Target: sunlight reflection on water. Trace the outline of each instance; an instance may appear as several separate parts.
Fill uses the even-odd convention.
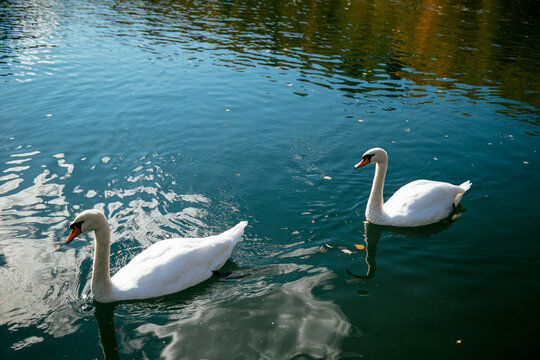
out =
[[[66,200],[70,188],[65,184],[78,169],[65,159],[65,154],[59,153],[52,155],[50,160],[44,159],[45,154],[38,150],[22,152],[21,146],[16,148],[10,155],[0,178],[0,219],[0,233],[5,240],[2,244],[2,265],[0,269],[0,282],[2,286],[2,313],[6,315],[5,320],[12,330],[33,326],[42,327],[46,333],[56,337],[61,337],[77,331],[80,327],[80,309],[90,296],[91,261],[93,254],[93,245],[84,241],[75,242],[69,246],[63,245],[69,223],[82,206]],[[136,169],[143,174],[154,174],[133,179],[129,173],[118,182],[123,188],[111,187],[106,190],[97,190],[77,184],[70,192],[97,200],[94,207],[106,213],[114,234],[121,234],[112,245],[113,253],[111,268],[113,273],[128,262],[131,258],[154,242],[175,234],[186,236],[207,236],[213,231],[206,225],[207,207],[217,205],[202,194],[176,194],[171,188],[166,192],[155,186],[148,186],[148,182],[154,182],[154,176],[163,176],[159,165],[146,161]],[[15,350],[40,342],[39,338],[29,338],[12,345]],[[178,211],[171,211],[168,206],[173,206]],[[71,304],[66,307],[66,299]]]
[[[241,293],[230,294],[224,293],[222,301],[193,302],[185,312],[190,315],[164,325],[148,323],[137,328],[138,332],[142,334],[153,333],[158,339],[171,338],[170,342],[162,349],[161,356],[167,359],[214,358],[251,358],[288,359],[298,356],[333,359],[338,358],[341,340],[350,333],[351,325],[338,306],[330,301],[322,301],[313,296],[312,289],[336,276],[329,269],[323,268],[309,269],[309,267],[290,264],[280,266],[280,272],[288,273],[300,270],[305,272],[305,276],[297,280],[289,282],[278,288],[270,286],[262,279],[254,284],[263,291],[254,293],[254,289],[243,288]],[[270,307],[273,311],[267,312]]]

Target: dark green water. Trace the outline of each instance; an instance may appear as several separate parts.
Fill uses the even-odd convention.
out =
[[[0,1],[0,359],[104,358],[153,359],[523,359],[537,355],[540,242],[538,238],[540,86],[540,15],[536,1],[173,1]],[[246,277],[228,281],[213,279],[178,294],[144,301],[104,305],[93,302],[90,285],[93,246],[90,235],[64,246],[69,224],[78,212],[91,207],[104,210],[113,231],[111,266],[113,273],[148,245],[166,237],[215,234],[245,219],[251,223],[225,268]],[[385,189],[387,196],[409,181],[421,178],[459,183],[470,179],[474,185],[462,200],[461,218],[420,229],[386,228],[363,223],[374,168],[352,169],[365,150],[377,146],[387,149],[390,159]]]

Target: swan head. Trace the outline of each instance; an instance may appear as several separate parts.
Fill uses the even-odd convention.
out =
[[[107,226],[107,221],[104,214],[97,210],[86,210],[78,215],[70,226],[71,231],[68,237],[65,242],[66,244],[70,242],[77,236],[82,233],[93,231],[103,228],[104,225]]]
[[[354,166],[355,168],[356,169],[373,162],[378,163],[385,163],[388,161],[388,157],[387,153],[384,149],[380,148],[372,148],[364,153],[362,157],[362,161],[358,163]]]

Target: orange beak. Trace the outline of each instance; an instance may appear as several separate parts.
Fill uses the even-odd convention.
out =
[[[371,162],[370,161],[368,158],[369,157],[366,157],[362,159],[362,161],[355,165],[354,168],[357,169]]]
[[[71,232],[65,242],[65,244],[67,244],[72,241],[75,237],[79,235],[81,232],[77,227],[73,227],[73,230],[72,228]]]

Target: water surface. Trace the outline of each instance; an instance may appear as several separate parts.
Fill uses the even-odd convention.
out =
[[[525,358],[535,354],[540,246],[536,240],[539,172],[537,151],[540,117],[538,70],[540,63],[540,17],[536,2],[370,1],[54,1],[1,1],[0,7],[0,327],[2,359],[94,358],[265,359]],[[115,272],[144,248],[170,236],[202,236],[217,233],[244,219],[250,222],[243,239],[224,268],[246,276],[228,281],[213,279],[180,293],[151,300],[106,305],[95,303],[91,295],[92,235],[64,246],[73,217],[87,207],[104,210],[113,231],[111,271]],[[408,181],[422,177],[458,184],[469,179],[474,184],[462,201],[461,218],[420,229],[386,228],[363,223],[374,168],[352,169],[367,148],[383,146],[391,156],[385,189],[387,197]]]

